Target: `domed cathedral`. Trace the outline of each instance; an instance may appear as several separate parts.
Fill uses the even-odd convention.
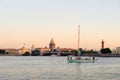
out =
[[[55,43],[53,39],[53,37],[50,42],[49,47],[51,50],[54,49],[55,49]]]

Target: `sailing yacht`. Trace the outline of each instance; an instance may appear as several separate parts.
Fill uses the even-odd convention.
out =
[[[79,49],[80,37],[80,24],[78,27],[78,51],[77,49],[78,53],[75,59],[72,59],[72,55],[71,58],[69,55],[67,60],[68,62],[69,63],[89,63],[97,61],[97,58],[96,60],[94,56],[93,59],[87,58],[81,58],[81,53]]]

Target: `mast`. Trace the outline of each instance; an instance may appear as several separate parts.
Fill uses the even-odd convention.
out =
[[[80,43],[80,24],[78,27],[78,49],[79,51]]]
[[[80,59],[81,57],[81,53],[79,49],[80,47],[80,24],[78,27],[78,55]]]

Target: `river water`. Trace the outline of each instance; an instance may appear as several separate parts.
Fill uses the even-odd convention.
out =
[[[120,80],[120,60],[119,56],[118,58],[111,57],[113,58],[99,58],[99,60],[97,62],[93,63],[80,63],[82,64],[74,63],[67,63],[66,59],[68,58],[66,57],[54,57],[50,56],[48,57],[44,57],[36,56],[38,57],[28,56],[24,57],[18,56],[1,56],[0,59],[0,80]]]

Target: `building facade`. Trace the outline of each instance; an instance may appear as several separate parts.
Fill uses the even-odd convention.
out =
[[[52,51],[51,50],[51,49],[46,47],[44,48],[37,48],[34,50],[38,50],[41,56],[45,54],[44,53]]]
[[[27,52],[31,53],[31,49],[29,49],[24,47],[20,49],[18,49],[18,55],[22,55],[26,53]]]
[[[117,47],[116,49],[116,53],[119,54],[120,54],[120,47]]]
[[[16,55],[14,56],[19,55],[17,53],[17,49],[6,49],[6,54],[10,56]]]

